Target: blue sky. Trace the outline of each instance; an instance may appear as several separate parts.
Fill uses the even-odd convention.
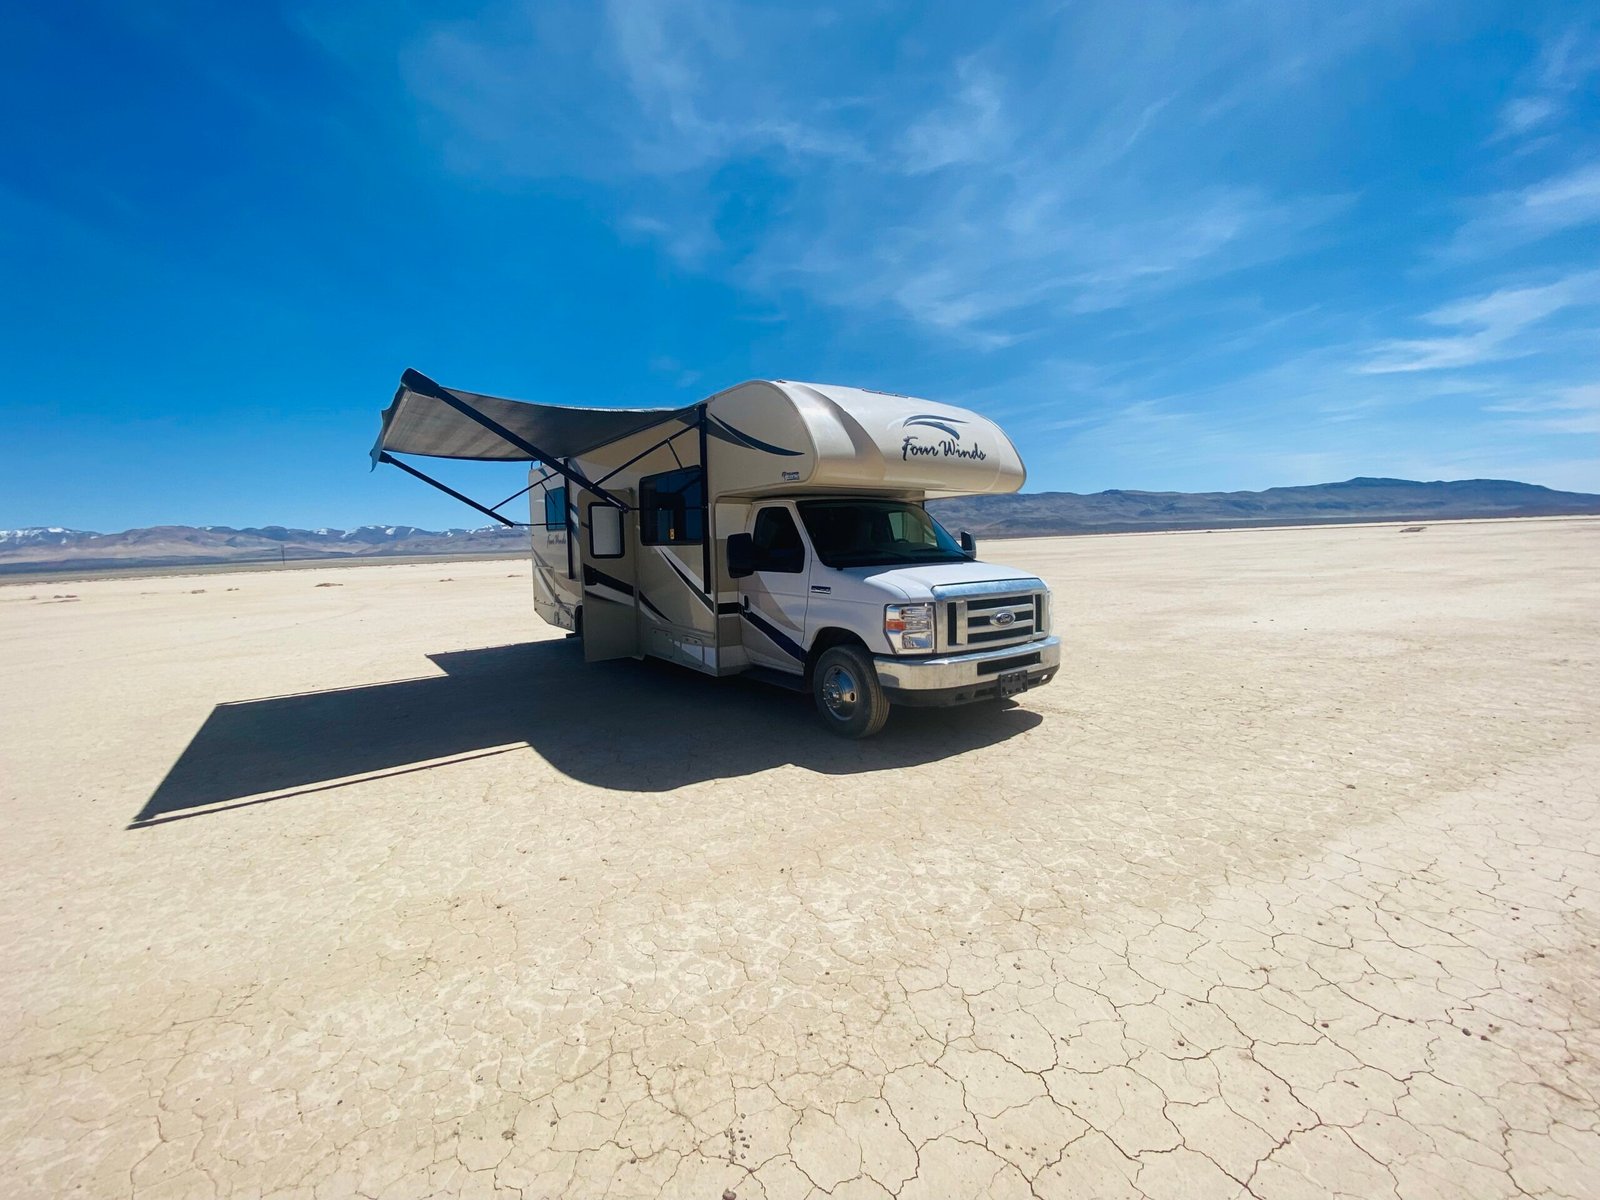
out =
[[[1000,419],[1024,451],[1032,490],[1257,488],[1379,474],[1426,478],[1503,477],[1600,492],[1600,24],[1591,5],[1259,2],[1010,4],[496,3],[88,3],[13,8],[0,52],[0,338],[8,384],[0,393],[0,527],[50,523],[103,530],[158,523],[474,525],[478,517],[392,470],[365,471],[378,414],[408,364],[457,387],[565,404],[673,405],[760,375],[854,384],[967,404]],[[515,470],[464,466],[441,473],[496,499],[518,487]]]

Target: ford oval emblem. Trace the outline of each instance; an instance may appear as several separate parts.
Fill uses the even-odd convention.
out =
[[[1016,619],[1015,613],[1011,611],[1001,611],[994,616],[993,621],[993,625],[1001,627],[1007,627],[1013,624]]]

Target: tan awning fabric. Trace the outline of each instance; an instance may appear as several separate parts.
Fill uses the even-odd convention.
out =
[[[675,419],[693,419],[695,406],[678,409],[590,409],[528,403],[442,387],[414,370],[406,370],[391,406],[383,412],[380,434],[371,454],[375,465],[381,452],[486,461],[520,461],[565,459],[637,431]],[[462,410],[457,404],[476,412],[511,435],[511,441],[495,429]]]

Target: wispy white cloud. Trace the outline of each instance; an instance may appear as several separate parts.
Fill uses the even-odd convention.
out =
[[[1600,435],[1600,382],[1572,387],[1559,388],[1551,396],[1529,399],[1513,400],[1486,406],[1484,411],[1511,415],[1509,425],[1534,432],[1548,434]]]
[[[511,5],[475,19],[432,26],[403,56],[407,78],[457,170],[516,178],[572,175],[609,180],[626,196],[613,219],[629,237],[651,237],[679,262],[775,295],[795,288],[820,305],[894,313],[929,332],[988,350],[1012,346],[1063,316],[1101,312],[1299,251],[1308,232],[1340,209],[1337,197],[1273,192],[1245,171],[1201,171],[1187,161],[1208,142],[1195,126],[1263,107],[1313,81],[1329,63],[1404,19],[1410,6],[1370,2],[1290,13],[1268,0],[1235,0],[1216,13],[1167,2],[1135,22],[1109,1],[1066,9],[1042,4],[1011,10],[990,36],[941,56],[913,42],[880,51],[899,60],[890,74],[840,48],[873,24],[862,14],[746,7],[717,0],[612,0],[598,24],[561,5]],[[730,229],[730,179],[756,161],[780,183],[783,205],[765,210],[759,231]],[[562,61],[529,69],[536,47],[563,46]]]
[[[1115,217],[1085,209],[1080,195],[1052,191],[1050,181],[1032,178],[1030,170],[1019,187],[1015,178],[983,184],[968,181],[931,191],[889,230],[851,222],[816,235],[800,229],[769,241],[752,260],[757,277],[775,287],[798,286],[828,303],[854,309],[897,312],[915,323],[981,347],[1000,348],[1055,327],[1064,315],[1102,312],[1289,253],[1339,202],[1322,198],[1278,202],[1254,191],[1217,189],[1154,203],[1133,201]]]
[[[1009,150],[1010,130],[1004,115],[999,81],[971,58],[956,64],[960,87],[949,102],[917,118],[905,132],[902,150],[905,170],[915,174],[952,166],[976,164],[996,160]]]
[[[1548,96],[1535,95],[1516,97],[1507,102],[1501,112],[1500,124],[1495,136],[1499,138],[1520,136],[1547,123],[1563,111],[1563,106],[1555,99]]]
[[[631,125],[634,168],[652,173],[676,174],[748,152],[773,149],[798,158],[861,158],[863,149],[828,115],[826,105],[796,112],[787,93],[776,93],[746,71],[754,62],[769,61],[773,35],[792,32],[793,17],[756,31],[764,35],[753,45],[735,9],[705,0],[608,0],[606,12],[612,45],[637,106]],[[742,86],[744,104],[728,105],[730,79]]]
[[[1600,165],[1585,164],[1557,175],[1545,178],[1521,188],[1491,196],[1477,205],[1479,211],[1459,227],[1446,248],[1446,257],[1459,260],[1499,254],[1522,245],[1600,222]]]
[[[1518,139],[1544,130],[1566,117],[1575,96],[1600,69],[1600,36],[1592,29],[1573,27],[1564,29],[1547,41],[1519,93],[1505,102],[1500,111],[1498,125],[1491,141]]]
[[[721,248],[720,241],[706,216],[670,223],[656,216],[635,213],[620,218],[617,226],[625,237],[658,244],[673,259],[680,264],[692,268],[698,268],[714,256]]]
[[[435,140],[449,165],[463,173],[502,181],[573,177],[617,183],[702,175],[741,155],[769,153],[796,159],[859,159],[864,151],[840,117],[839,97],[786,88],[778,50],[784,42],[816,38],[822,22],[814,12],[774,12],[755,25],[725,0],[612,0],[597,11],[587,4],[512,2],[489,6],[468,18],[430,22],[414,33],[398,53],[402,77],[419,106],[424,132]],[[299,24],[329,52],[351,62],[360,50],[322,18]]]
[[[1600,305],[1600,270],[1573,274],[1549,284],[1496,290],[1486,296],[1445,305],[1423,315],[1423,320],[1437,326],[1454,329],[1454,333],[1429,338],[1393,339],[1380,343],[1359,370],[1372,374],[1421,371],[1468,367],[1518,356],[1532,350],[1518,341],[1526,331],[1568,308]]]
[[[702,375],[700,371],[688,368],[677,359],[669,355],[656,355],[651,357],[647,364],[647,368],[652,374],[670,379],[679,389],[690,387],[701,381]]]

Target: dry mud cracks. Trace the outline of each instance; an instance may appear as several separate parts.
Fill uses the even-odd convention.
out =
[[[874,743],[840,744],[813,729],[804,699],[629,663],[588,669],[531,616],[527,581],[500,563],[345,568],[327,590],[318,571],[77,583],[69,606],[23,584],[0,587],[0,631],[10,669],[0,705],[0,798],[6,817],[0,992],[0,1187],[7,1196],[737,1197],[1488,1197],[1600,1195],[1600,781],[1600,522],[1580,520],[1018,542],[985,549],[1050,581],[1068,651],[1062,677],[1010,709],[897,715]]]

